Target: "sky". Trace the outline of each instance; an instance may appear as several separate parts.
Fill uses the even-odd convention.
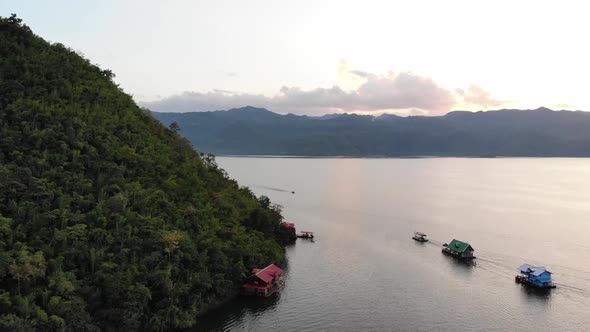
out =
[[[16,13],[37,34],[50,41],[63,43],[102,67],[110,69],[116,74],[115,81],[140,104],[156,111],[210,111],[250,105],[267,108],[275,112],[316,115],[347,112],[374,114],[387,113],[429,115],[441,115],[453,110],[489,110],[503,108],[531,109],[543,106],[555,109],[590,110],[587,88],[590,75],[590,43],[586,42],[590,24],[586,16],[590,6],[581,1],[327,1],[260,1],[256,0],[244,1],[132,1],[0,0],[0,16]]]

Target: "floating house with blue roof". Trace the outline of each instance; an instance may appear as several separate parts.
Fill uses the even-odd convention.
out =
[[[544,267],[540,266],[539,267],[528,264],[524,264],[519,267],[520,274],[515,277],[515,282],[539,288],[555,288],[552,281],[552,273]]]

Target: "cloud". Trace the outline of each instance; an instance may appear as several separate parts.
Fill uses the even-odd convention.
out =
[[[373,74],[358,70],[351,70],[347,72],[349,73],[358,76],[358,77],[367,78],[375,76]]]
[[[367,80],[364,84],[360,86],[356,92],[359,97],[360,102],[371,110],[386,109],[405,109],[414,108],[429,111],[430,114],[443,114],[449,111],[455,104],[455,100],[451,92],[439,86],[435,81],[430,78],[420,76],[410,73],[404,72],[397,75],[390,73],[385,76],[367,76]]]
[[[574,109],[575,107],[574,105],[565,103],[562,103],[555,105],[555,108],[560,109]]]
[[[489,107],[496,107],[509,103],[505,101],[492,98],[490,93],[481,87],[476,85],[471,84],[467,90],[457,89],[456,92],[460,98],[462,98],[464,104],[469,106],[482,107],[486,109]]]
[[[477,103],[483,106],[493,106],[497,103],[486,91],[474,85],[470,86],[467,91],[459,90],[455,93],[440,86],[431,78],[420,76],[410,72],[403,72],[396,74],[390,72],[384,75],[378,75],[350,69],[349,74],[358,78],[363,82],[351,90],[345,90],[338,86],[326,88],[322,87],[306,90],[296,87],[282,87],[276,95],[270,97],[257,94],[250,94],[221,90],[214,90],[206,93],[198,92],[188,92],[151,102],[144,102],[140,104],[154,111],[171,112],[208,111],[229,109],[248,105],[267,108],[276,112],[315,115],[340,112],[364,112],[368,113],[383,112],[410,114],[417,114],[438,115],[448,113],[457,103],[457,95],[472,104]]]
[[[197,112],[204,111],[225,110],[237,107],[242,107],[248,105],[253,105],[263,107],[267,107],[268,98],[262,95],[244,94],[235,93],[230,91],[218,90],[214,90],[206,93],[194,92],[186,92],[156,101],[144,102],[139,102],[140,105],[148,108],[154,111],[167,112]]]

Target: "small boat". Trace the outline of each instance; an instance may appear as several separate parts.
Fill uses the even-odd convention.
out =
[[[416,241],[421,242],[425,242],[430,241],[424,237],[428,235],[420,232],[414,232],[414,236],[411,238],[414,239]]]
[[[314,236],[313,232],[309,231],[303,231],[299,234],[297,234],[298,239],[299,238],[312,239],[314,238]]]

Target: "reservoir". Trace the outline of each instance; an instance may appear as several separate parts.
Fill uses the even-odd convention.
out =
[[[238,298],[208,313],[200,319],[197,331],[274,331],[468,331],[561,330],[582,331],[590,328],[590,159],[562,158],[419,158],[411,159],[283,158],[217,157],[217,163],[242,185],[282,206],[284,219],[296,223],[298,230],[315,231],[315,240],[299,239],[287,249],[288,262],[284,278],[286,285],[279,295],[269,298]],[[513,281],[522,263],[545,266],[552,273],[557,288],[545,293],[534,292]],[[441,245],[455,239],[471,243],[475,251],[477,265],[463,264],[441,253]],[[415,231],[427,232],[430,242],[420,243],[410,239]]]

